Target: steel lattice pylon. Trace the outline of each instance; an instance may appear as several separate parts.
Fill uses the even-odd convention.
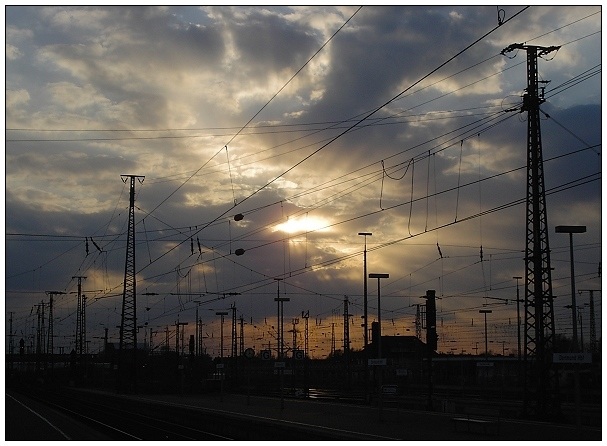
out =
[[[531,411],[534,417],[555,417],[560,410],[558,398],[558,381],[556,372],[552,367],[552,359],[555,331],[547,216],[545,194],[539,107],[544,101],[543,90],[539,88],[537,59],[559,48],[513,44],[503,50],[502,54],[519,49],[527,52],[527,87],[520,112],[527,112],[527,184],[526,217],[525,286],[525,327],[524,331],[525,395],[525,411]]]
[[[119,387],[124,388],[124,377],[128,373],[131,386],[134,392],[136,389],[136,373],[137,339],[136,294],[135,251],[135,227],[134,214],[135,192],[135,180],[138,179],[140,184],[145,177],[136,175],[120,175],[124,183],[130,179],[130,192],[128,224],[125,267],[120,332],[119,357]],[[127,358],[126,353],[128,349],[132,355],[130,359]]]

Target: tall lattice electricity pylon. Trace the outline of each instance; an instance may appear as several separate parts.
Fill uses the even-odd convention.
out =
[[[525,339],[524,362],[525,366],[524,403],[524,411],[534,418],[552,418],[558,416],[560,409],[558,383],[558,376],[552,365],[552,356],[555,336],[554,315],[548,230],[540,123],[540,106],[544,101],[544,88],[538,85],[547,82],[538,80],[538,59],[560,48],[556,46],[545,47],[520,44],[515,43],[502,50],[503,55],[515,50],[527,51],[527,86],[520,112],[527,112],[527,181],[526,212],[525,289]]]
[[[135,181],[143,182],[145,176],[133,175],[120,175],[123,182],[130,180],[130,195],[125,267],[124,274],[124,283],[120,332],[118,383],[119,390],[130,390],[136,393],[137,373],[137,328],[136,305],[135,232],[134,204],[135,200]]]

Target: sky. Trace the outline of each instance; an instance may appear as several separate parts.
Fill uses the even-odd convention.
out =
[[[158,347],[177,322],[186,322],[185,338],[194,333],[196,311],[204,324],[204,345],[210,355],[219,356],[220,311],[233,312],[244,322],[245,348],[276,348],[277,296],[290,299],[283,307],[286,344],[302,349],[305,321],[308,315],[310,356],[319,358],[343,347],[344,313],[349,321],[351,348],[361,349],[363,341],[364,252],[369,273],[388,273],[390,278],[368,281],[369,324],[378,319],[378,284],[383,335],[416,335],[415,316],[427,290],[436,290],[439,352],[482,354],[484,337],[481,309],[489,309],[487,336],[493,353],[517,353],[517,276],[524,277],[527,117],[520,109],[527,84],[525,50],[502,51],[513,43],[556,48],[537,60],[545,101],[541,106],[541,131],[556,333],[572,336],[569,236],[554,232],[557,225],[585,225],[588,232],[573,235],[576,294],[585,344],[590,338],[589,290],[601,290],[601,6],[220,6],[6,6],[5,10],[5,333],[31,346],[34,342],[41,304],[49,305],[48,291],[56,291],[53,312],[55,349],[72,350],[75,340],[78,275],[86,298],[86,329],[90,352],[99,352],[105,327],[111,342],[119,342],[129,209],[129,175],[143,176],[135,184],[135,237],[138,340]],[[596,335],[601,338],[601,292],[594,292]],[[231,321],[229,315],[224,326],[227,356]],[[525,279],[518,281],[522,297]]]

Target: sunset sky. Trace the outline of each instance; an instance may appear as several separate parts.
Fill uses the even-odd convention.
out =
[[[516,353],[516,276],[524,276],[527,121],[520,108],[527,83],[525,51],[500,52],[513,43],[561,47],[537,61],[545,95],[541,122],[556,331],[571,336],[569,236],[555,233],[556,225],[586,225],[587,233],[574,235],[576,289],[601,289],[601,6],[568,7],[478,6],[242,6],[108,7],[10,6],[5,8],[5,234],[5,333],[12,312],[14,340],[34,341],[37,305],[48,300],[47,290],[63,291],[54,305],[55,348],[73,349],[76,323],[76,276],[85,276],[87,336],[92,353],[100,350],[106,326],[112,342],[118,343],[126,249],[129,191],[121,174],[146,176],[136,187],[137,324],[147,327],[137,337],[159,345],[178,320],[187,323],[186,336],[193,332],[196,308],[203,320],[207,353],[219,356],[219,312],[234,306],[245,324],[245,346],[259,350],[275,343],[277,293],[291,300],[284,305],[285,331],[297,317],[298,347],[303,346],[303,312],[309,312],[311,356],[320,358],[330,352],[333,327],[337,349],[343,348],[344,296],[348,296],[352,348],[362,348],[364,238],[357,233],[366,231],[368,273],[389,273],[381,282],[381,316],[384,335],[415,335],[416,306],[428,289],[436,289],[439,352],[481,353],[484,327],[479,309],[490,308],[488,336],[496,353]],[[589,341],[589,292],[578,294],[585,343]],[[369,280],[369,324],[377,318],[377,280]],[[601,292],[594,293],[597,336],[601,333]],[[231,319],[224,326],[227,350]],[[290,346],[292,333],[284,332]]]

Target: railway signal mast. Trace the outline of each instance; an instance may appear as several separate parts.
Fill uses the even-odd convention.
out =
[[[527,51],[527,86],[520,112],[527,112],[527,188],[525,274],[525,327],[524,334],[525,394],[524,411],[530,409],[535,417],[556,416],[560,410],[558,399],[558,378],[551,366],[551,355],[553,351],[555,332],[549,244],[540,125],[540,106],[544,101],[544,88],[538,85],[547,81],[538,81],[538,59],[558,50],[558,46],[543,47],[515,43],[502,50],[503,55],[516,50]],[[529,408],[532,395],[535,403],[533,408]],[[534,383],[534,389],[529,388]]]

